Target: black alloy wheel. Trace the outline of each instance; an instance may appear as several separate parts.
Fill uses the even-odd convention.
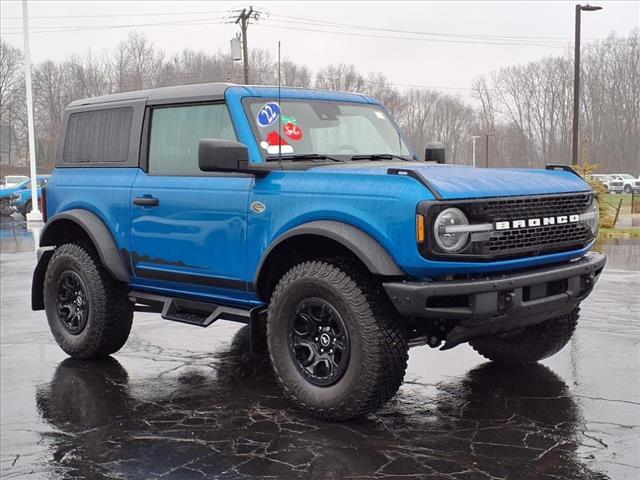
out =
[[[341,379],[348,365],[350,354],[350,341],[348,331],[343,318],[334,307],[324,300],[317,298],[309,298],[299,302],[294,315],[289,319],[289,351],[296,366],[305,379],[316,386],[329,386]]]
[[[77,335],[81,333],[86,326],[89,313],[88,299],[84,283],[78,274],[71,270],[65,270],[59,278],[56,310],[58,315],[58,319],[65,329],[72,335]]]

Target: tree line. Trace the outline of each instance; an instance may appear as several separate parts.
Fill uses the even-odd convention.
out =
[[[472,99],[425,88],[398,89],[382,72],[360,73],[354,65],[340,64],[327,65],[314,72],[306,66],[285,59],[281,65],[282,85],[360,92],[378,99],[389,109],[420,156],[427,142],[440,141],[446,146],[447,162],[462,164],[471,163],[471,136],[480,135],[475,158],[478,165],[526,167],[541,167],[548,163],[571,163],[573,60],[568,50],[564,55],[546,57],[529,63],[502,68],[472,80]],[[185,84],[209,82],[241,82],[241,65],[224,52],[208,53],[186,49],[172,56],[158,49],[142,33],[132,32],[114,50],[98,55],[88,50],[84,55],[71,55],[61,62],[47,61],[33,66],[32,72],[38,165],[44,172],[53,166],[65,108],[72,100],[118,92]],[[635,29],[625,38],[612,33],[608,38],[583,47],[580,119],[581,158],[601,165],[601,171],[640,174],[640,29]],[[2,41],[0,45],[0,119],[3,169],[10,151],[12,165],[27,158],[27,133],[22,51]],[[251,84],[277,84],[277,61],[268,50],[252,49],[250,55]],[[485,156],[485,134],[490,134],[488,160]]]

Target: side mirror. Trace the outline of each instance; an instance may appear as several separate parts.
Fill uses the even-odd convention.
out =
[[[440,164],[445,164],[445,149],[442,143],[438,142],[432,142],[428,143],[425,149],[425,161],[430,162],[434,162]]]
[[[203,171],[207,171],[236,172],[240,171],[241,165],[248,163],[249,157],[248,150],[246,146],[240,143],[232,141],[216,139],[200,139],[198,146],[198,156],[199,168]]]

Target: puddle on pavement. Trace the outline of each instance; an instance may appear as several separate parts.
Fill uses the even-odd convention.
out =
[[[627,238],[601,237],[596,244],[594,250],[602,252],[607,255],[607,269],[626,270],[640,270],[640,238]]]
[[[20,215],[14,214],[14,216],[6,217],[0,217],[0,252],[5,253],[14,253],[30,251],[34,251],[34,227],[29,227]]]
[[[606,478],[581,458],[581,410],[564,381],[549,368],[538,364],[516,367],[487,363],[477,365],[464,374],[429,385],[408,380],[396,397],[377,414],[348,422],[325,422],[302,415],[291,408],[277,386],[266,357],[247,356],[248,326],[237,331],[228,349],[219,349],[209,361],[183,355],[181,368],[162,355],[153,362],[127,357],[121,360],[131,368],[130,372],[115,357],[98,362],[66,359],[57,366],[51,382],[38,386],[35,400],[41,418],[63,435],[49,435],[48,443],[60,472],[75,472],[86,478],[101,478],[102,472],[136,479],[177,470],[189,479],[189,471],[222,478],[253,478],[261,476],[296,478],[341,478],[374,475],[370,478],[434,473],[434,478],[538,478],[541,473],[576,475],[580,478]],[[101,463],[109,458],[107,473]],[[133,372],[144,368],[142,377]],[[446,474],[467,471],[468,475]],[[72,450],[77,455],[63,455]]]

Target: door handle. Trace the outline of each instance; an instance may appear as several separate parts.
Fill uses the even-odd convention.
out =
[[[132,203],[136,205],[150,207],[159,205],[159,199],[154,197],[148,197],[144,196],[146,197],[135,197]]]

